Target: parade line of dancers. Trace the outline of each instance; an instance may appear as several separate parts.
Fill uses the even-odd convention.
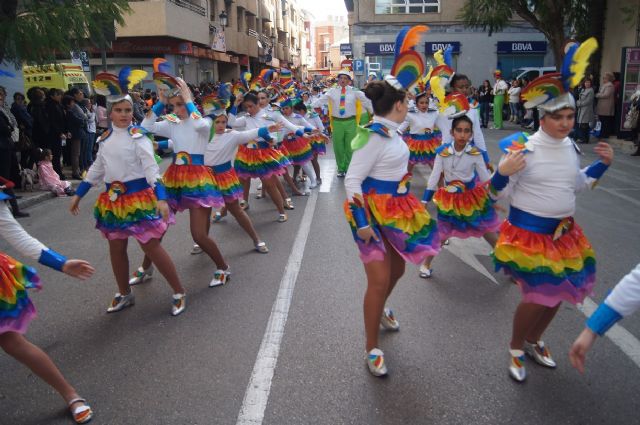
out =
[[[107,240],[117,291],[106,312],[114,313],[136,304],[132,287],[150,277],[156,267],[172,288],[171,314],[177,316],[186,310],[186,292],[171,258],[161,242],[176,213],[188,211],[194,253],[204,252],[216,266],[209,287],[224,285],[231,278],[231,268],[209,232],[210,226],[230,213],[250,238],[257,252],[267,254],[268,247],[258,234],[248,214],[250,179],[260,179],[259,197],[268,196],[278,212],[274,222],[285,223],[294,205],[284,186],[298,196],[322,184],[318,156],[324,155],[331,131],[339,178],[344,178],[347,197],[343,208],[366,272],[367,286],[364,298],[365,361],[371,374],[382,377],[389,372],[378,339],[380,328],[397,332],[400,323],[386,302],[405,271],[406,261],[416,264],[418,277],[429,278],[434,272],[433,261],[449,238],[483,238],[493,246],[492,261],[521,288],[522,298],[514,314],[507,369],[514,381],[526,380],[525,355],[547,368],[557,367],[542,336],[563,302],[581,303],[595,285],[596,262],[593,249],[574,219],[576,192],[592,187],[611,165],[614,150],[602,141],[593,149],[600,159],[581,170],[578,149],[568,136],[574,125],[576,105],[570,90],[581,82],[591,54],[598,48],[594,38],[571,47],[559,72],[535,79],[521,94],[527,108],[538,108],[541,128],[534,134],[516,133],[499,142],[504,154],[494,171],[483,137],[475,100],[469,98],[470,79],[452,70],[449,51],[434,54],[438,66],[426,70],[424,59],[415,49],[427,26],[405,27],[397,36],[393,69],[383,80],[369,82],[363,91],[353,88],[350,70],[339,71],[335,85],[322,93],[320,87],[307,87],[293,80],[289,70],[263,70],[257,77],[243,72],[236,84],[221,84],[215,93],[203,97],[197,106],[186,82],[169,74],[164,59],[155,59],[153,77],[161,96],[140,125],[132,125],[133,101],[127,91],[146,77],[146,72],[124,68],[118,75],[100,73],[93,83],[96,92],[108,97],[111,128],[100,137],[97,157],[71,200],[70,212],[77,216],[81,199],[95,185],[102,190],[93,209],[97,228]],[[0,346],[52,386],[64,398],[76,423],[87,423],[94,414],[45,353],[23,336],[36,311],[26,291],[41,286],[36,270],[0,252]],[[571,364],[583,371],[586,354],[598,336],[640,305],[640,269],[630,273],[594,314],[570,351]],[[0,227],[3,237],[24,255],[79,279],[87,279],[95,271],[87,261],[68,259],[30,236],[16,223],[4,202],[0,204]],[[432,171],[421,200],[411,193],[411,169],[428,164]],[[130,277],[127,250],[129,237],[136,239],[145,255],[142,265]],[[156,149],[173,150],[172,165],[161,175]],[[507,220],[498,218],[496,202],[502,198],[510,202]],[[438,217],[432,218],[425,206],[434,202]],[[301,191],[297,183],[302,176],[307,180]],[[0,191],[0,201],[10,197]]]

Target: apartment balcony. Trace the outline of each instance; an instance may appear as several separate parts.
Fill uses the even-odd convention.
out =
[[[258,14],[258,3],[256,2],[263,0],[244,0],[246,4],[245,10],[249,13],[255,16],[259,15]]]
[[[134,37],[165,36],[205,44],[209,44],[209,19],[206,15],[206,9],[196,4],[183,0],[148,0],[144,1],[132,1],[128,3],[133,13],[124,15],[124,25],[116,27],[116,37]]]

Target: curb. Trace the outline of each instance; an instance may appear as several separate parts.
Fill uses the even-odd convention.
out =
[[[606,141],[610,144],[615,147],[621,148],[625,151],[629,151],[629,152],[633,151],[636,147],[636,146],[633,142],[619,139],[617,138],[613,138],[611,139],[606,139]]]
[[[33,195],[35,196],[24,197],[24,192],[18,193],[18,195],[22,195],[23,197],[22,199],[18,199],[18,205],[20,209],[24,209],[40,203],[52,198],[55,198],[56,196],[53,192],[48,191]]]

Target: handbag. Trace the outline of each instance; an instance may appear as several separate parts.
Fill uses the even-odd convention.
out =
[[[640,110],[636,107],[632,107],[627,113],[623,124],[623,128],[631,130],[636,128],[638,121],[639,114]]]
[[[19,130],[18,140],[15,144],[15,147],[16,151],[27,151],[32,149],[33,148],[33,144],[30,138],[24,130],[20,131]]]

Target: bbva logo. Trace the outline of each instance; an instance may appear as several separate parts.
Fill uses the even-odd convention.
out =
[[[533,43],[512,43],[512,51],[532,51],[534,50],[532,44]]]

